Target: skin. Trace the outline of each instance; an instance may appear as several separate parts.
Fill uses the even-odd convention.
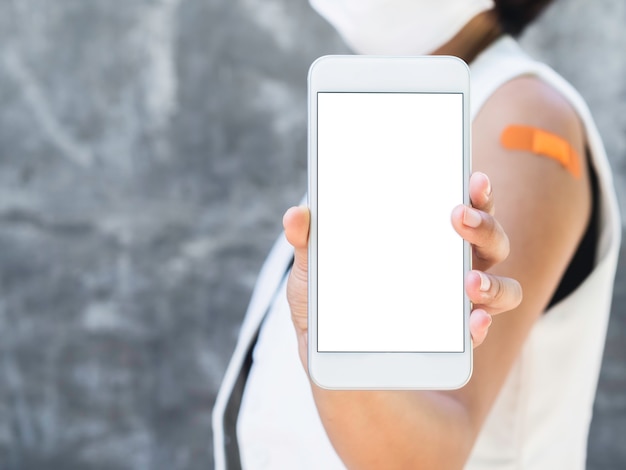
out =
[[[582,237],[590,216],[591,198],[586,165],[581,162],[582,178],[576,179],[555,161],[527,152],[506,150],[499,144],[499,136],[505,127],[512,124],[535,126],[557,134],[569,142],[580,155],[584,155],[585,139],[582,126],[575,112],[558,92],[534,77],[521,77],[508,82],[492,95],[473,122],[473,166],[477,171],[470,180],[470,196],[473,208],[459,206],[452,211],[451,220],[456,231],[473,245],[474,270],[466,278],[466,290],[475,307],[469,322],[475,348],[473,377],[464,388],[453,391],[328,391],[311,384],[316,405],[326,431],[337,453],[349,469],[461,469],[465,464],[483,423],[533,325],[545,310]],[[287,293],[298,341],[300,358],[305,369],[307,360],[307,253],[309,214],[305,207],[293,207],[284,216],[285,233],[295,252],[295,262],[288,282]],[[434,53],[458,55],[470,61],[500,33],[494,15],[488,12],[475,18],[454,38]],[[497,195],[498,221],[494,217],[494,195]]]

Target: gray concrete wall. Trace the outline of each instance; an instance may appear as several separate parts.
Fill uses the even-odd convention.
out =
[[[302,0],[0,0],[0,469],[211,469],[210,410],[260,264],[280,228],[282,210],[299,200],[305,188],[305,78],[308,65],[317,55],[346,51],[341,42]],[[589,100],[609,149],[622,201],[626,196],[626,5],[623,0],[563,0],[523,39],[527,46],[556,67],[578,87]],[[621,260],[615,304],[590,441],[590,470],[626,468],[626,399],[626,263]]]

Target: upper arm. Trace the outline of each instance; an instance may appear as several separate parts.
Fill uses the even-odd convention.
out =
[[[546,308],[583,235],[590,216],[591,200],[588,170],[585,160],[585,141],[584,130],[576,113],[562,96],[548,85],[533,77],[521,77],[505,84],[490,98],[474,121],[473,130],[473,169],[484,172],[490,177],[496,200],[496,216],[509,237],[511,250],[508,259],[489,270],[497,274],[514,278],[521,283],[524,294],[523,302],[514,310],[495,317],[486,340],[474,353],[474,370],[472,380],[463,389],[449,393],[465,404],[476,436],[486,416],[533,325]],[[522,125],[536,127],[560,136],[572,146],[580,158],[581,178],[576,178],[555,160],[526,151],[505,149],[500,142],[502,132],[508,125]]]

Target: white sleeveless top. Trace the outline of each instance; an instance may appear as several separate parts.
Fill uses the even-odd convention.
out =
[[[585,125],[592,164],[597,174],[599,183],[597,255],[594,268],[588,277],[576,290],[545,313],[534,326],[491,411],[465,468],[469,470],[527,470],[584,469],[585,465],[588,431],[603,349],[621,234],[621,225],[610,169],[600,137],[586,105],[578,93],[550,68],[529,58],[512,38],[504,36],[482,53],[471,66],[472,80],[471,110],[473,119],[487,99],[504,83],[521,75],[537,76],[559,91],[576,109]],[[224,451],[223,412],[245,355],[262,322],[238,418],[237,431],[242,467],[248,469],[341,469],[345,468],[330,444],[317,413],[308,381],[298,357],[296,340],[285,295],[284,273],[293,253],[282,236],[276,243],[261,273],[240,333],[240,338],[215,404],[213,420],[216,470],[227,468]]]

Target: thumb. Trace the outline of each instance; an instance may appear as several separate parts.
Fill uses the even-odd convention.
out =
[[[307,331],[308,311],[308,241],[310,221],[310,214],[308,208],[303,206],[289,208],[283,218],[283,224],[287,240],[294,248],[294,263],[288,280],[287,289],[287,296],[291,311],[293,322],[299,336]]]

